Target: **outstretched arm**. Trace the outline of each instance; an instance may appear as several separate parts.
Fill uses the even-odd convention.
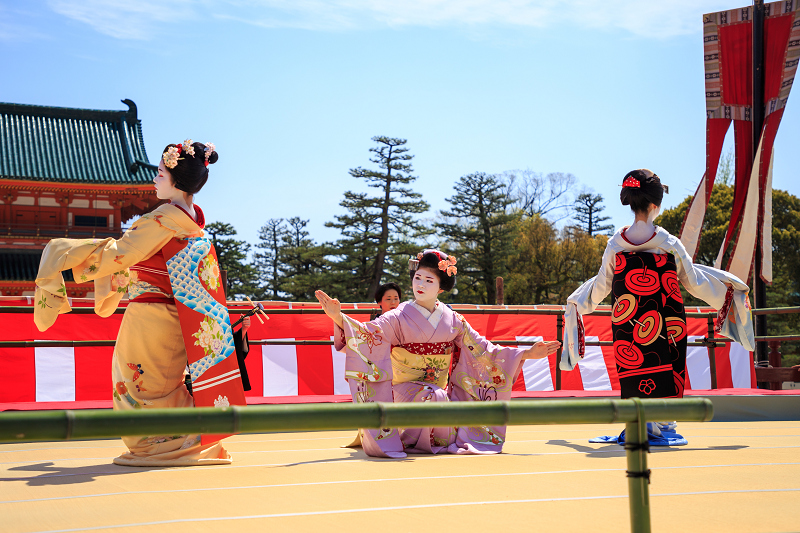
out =
[[[560,341],[541,341],[536,343],[523,354],[522,359],[540,359],[548,357],[548,356],[557,352],[561,345]]]

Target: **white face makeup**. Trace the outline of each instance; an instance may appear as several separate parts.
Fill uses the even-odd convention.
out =
[[[399,294],[393,289],[388,289],[384,294],[379,304],[379,305],[383,314],[399,306],[400,300]]]
[[[153,179],[157,193],[157,198],[164,200],[170,200],[181,194],[181,191],[175,188],[173,184],[172,178],[169,172],[166,168],[162,159],[158,167],[158,173]]]
[[[439,294],[441,293],[439,279],[437,275],[430,269],[422,267],[415,272],[412,282],[412,286],[415,300],[419,303],[427,302],[431,303],[435,302]]]

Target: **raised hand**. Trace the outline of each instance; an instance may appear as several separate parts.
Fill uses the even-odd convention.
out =
[[[541,359],[557,352],[561,345],[560,341],[541,341],[536,343],[524,353],[523,359]]]
[[[343,320],[341,310],[341,304],[338,299],[330,297],[322,290],[315,291],[315,295],[327,316],[333,320],[338,325],[342,328]]]

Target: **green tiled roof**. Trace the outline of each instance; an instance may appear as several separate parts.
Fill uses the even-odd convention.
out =
[[[130,109],[123,111],[110,111],[0,103],[0,179],[15,179],[96,184],[142,184],[151,182],[158,168],[150,163],[146,154],[135,103],[130,100],[122,100]]]
[[[0,280],[15,281],[35,281],[42,255],[43,250],[0,250]],[[71,270],[63,272],[65,281],[72,281]]]

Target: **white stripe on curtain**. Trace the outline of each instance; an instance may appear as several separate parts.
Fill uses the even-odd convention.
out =
[[[35,347],[36,402],[62,401],[75,401],[75,360],[73,347]]]
[[[524,361],[522,371],[524,377],[525,385],[527,391],[553,391],[554,387],[549,362],[547,358],[543,359],[529,359]],[[534,342],[543,341],[543,336],[516,336],[516,341]]]
[[[688,346],[687,351],[686,370],[689,376],[691,388],[693,390],[710,390],[711,386],[711,381],[708,349],[703,346]],[[687,342],[694,342],[698,340],[702,340],[704,336],[687,336]]]
[[[296,345],[262,345],[263,374],[263,396],[291,396],[298,395],[298,374]],[[293,338],[286,339],[269,339],[272,340],[296,340]]]
[[[351,393],[349,385],[344,376],[345,370],[345,353],[337,351],[332,344],[331,349],[333,368],[333,374],[334,394],[339,395],[350,395]],[[334,337],[332,335],[329,340],[334,341]]]
[[[611,384],[602,350],[600,346],[586,346],[584,358],[580,360],[578,364],[583,385],[583,390],[612,390]],[[584,340],[594,342],[600,339],[596,336],[588,336]]]

